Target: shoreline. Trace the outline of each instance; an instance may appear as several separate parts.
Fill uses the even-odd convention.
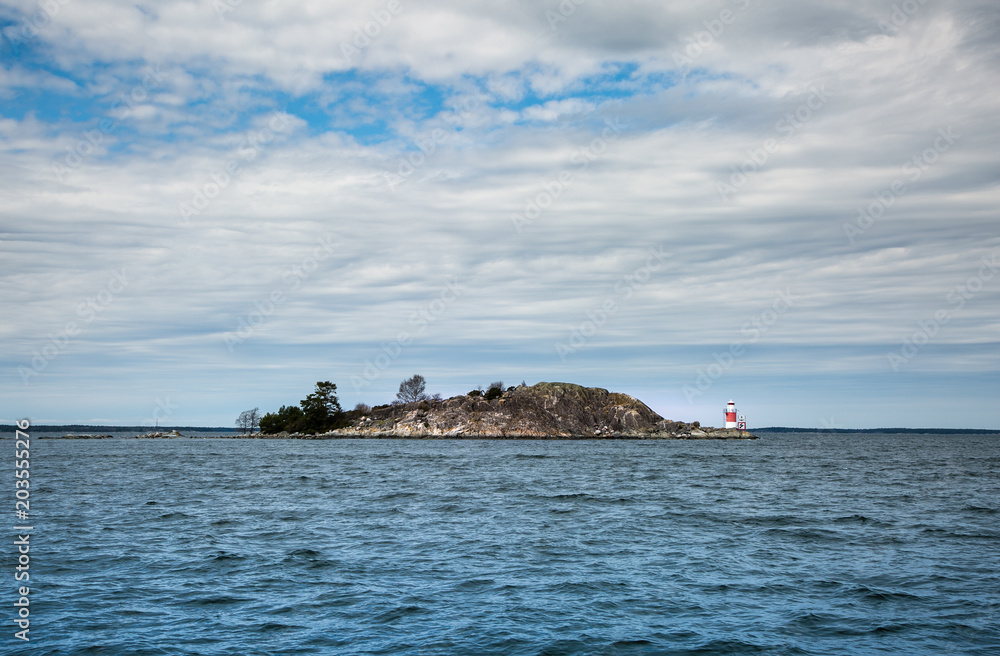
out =
[[[220,439],[273,440],[342,440],[353,439],[376,440],[380,439],[391,440],[531,440],[535,441],[558,440],[643,441],[666,440],[755,440],[761,438],[745,430],[742,435],[720,435],[707,433],[703,435],[533,435],[521,434],[499,435],[459,434],[384,434],[344,433],[336,432],[317,434],[284,433],[272,434],[202,436],[168,435],[137,435],[133,436],[91,435],[39,436],[34,439],[57,440],[197,440]]]

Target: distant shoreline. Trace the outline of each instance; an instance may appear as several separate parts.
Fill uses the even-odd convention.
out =
[[[751,441],[759,438],[748,431],[742,436],[732,436],[722,437],[710,435],[702,436],[666,436],[662,435],[642,436],[590,435],[541,436],[525,435],[496,436],[492,435],[465,435],[461,434],[443,435],[409,435],[325,433],[319,434],[267,434],[257,433],[253,435],[237,434],[201,436],[195,435],[122,435],[118,436],[107,434],[69,434],[60,436],[46,435],[38,436],[33,439],[74,441],[79,440],[205,440],[216,439],[239,440],[349,440],[353,439],[372,440],[420,440],[424,441],[461,440],[518,441],[580,440],[620,441],[624,440],[647,441],[667,440],[736,441]]]
[[[110,432],[134,432],[138,435],[151,432],[164,432],[177,431],[182,433],[186,431],[204,433],[217,431],[227,434],[214,437],[220,439],[229,439],[234,438],[275,439],[274,435],[259,436],[259,434],[248,436],[235,432],[234,428],[218,427],[184,426],[169,426],[152,429],[147,426],[123,426],[69,424],[71,425],[31,425],[29,433],[33,431],[50,433],[59,432],[87,434],[104,434]],[[824,428],[768,427],[753,428],[750,432],[759,433],[763,432],[774,433],[876,433],[899,434],[1000,434],[1000,429],[899,428],[878,428],[858,429]],[[0,424],[0,433],[13,433],[17,427],[12,424]],[[581,436],[581,438],[565,438],[557,437],[553,439],[595,439],[593,436]],[[328,439],[337,439],[342,436],[332,436]],[[522,439],[548,439],[527,437]],[[316,439],[307,435],[304,439]],[[198,436],[193,436],[197,439],[205,439]],[[497,439],[515,439],[499,437]],[[360,435],[356,437],[368,438]],[[596,439],[610,439],[600,437]]]

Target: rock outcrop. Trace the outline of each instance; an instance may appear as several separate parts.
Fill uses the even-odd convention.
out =
[[[697,424],[666,420],[634,397],[600,388],[589,388],[567,383],[539,383],[533,386],[509,389],[498,398],[487,400],[480,396],[459,396],[443,400],[428,400],[415,403],[376,407],[367,415],[354,420],[351,425],[328,433],[325,437],[419,437],[432,438],[479,437],[521,439],[581,438],[676,439],[755,439],[749,432],[701,427]]]

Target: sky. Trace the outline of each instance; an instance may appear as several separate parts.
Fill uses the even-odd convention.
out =
[[[343,407],[391,402],[401,380],[419,373],[444,397],[490,385],[564,381],[633,394],[666,418],[720,426],[724,404],[733,398],[750,426],[1000,428],[1000,8],[994,0],[625,2],[595,0],[459,1],[50,0],[43,3],[5,0],[0,6],[0,422],[230,426],[241,410],[297,404],[320,380],[334,381]]]

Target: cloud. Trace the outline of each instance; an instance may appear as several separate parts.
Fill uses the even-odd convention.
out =
[[[967,284],[1000,247],[995,231],[1000,172],[997,156],[997,43],[988,37],[998,17],[990,5],[974,2],[926,3],[900,18],[892,3],[608,3],[590,0],[552,24],[560,3],[407,3],[387,21],[388,2],[236,4],[220,18],[210,2],[118,3],[64,3],[0,71],[0,194],[0,244],[4,257],[0,298],[17,312],[3,320],[5,386],[14,404],[43,416],[93,381],[95,414],[136,421],[169,389],[182,402],[178,423],[227,423],[230,410],[295,401],[317,379],[339,379],[348,405],[390,397],[400,378],[419,370],[456,393],[496,378],[563,379],[642,390],[667,407],[684,402],[680,389],[788,289],[797,300],[717,385],[751,393],[756,380],[809,375],[814,386],[860,408],[857,422],[894,423],[866,404],[865,377],[916,376],[915,388],[943,419],[985,425],[985,416],[955,419],[934,398],[941,380],[974,379],[995,359],[999,279]],[[18,371],[104,289],[113,271],[125,268],[132,279],[25,387]],[[942,308],[954,316],[897,376],[885,357]],[[363,390],[347,382],[403,330],[413,342]],[[565,362],[555,350],[610,297],[618,308]],[[420,319],[451,280],[465,291],[430,321]],[[6,35],[39,8],[26,2],[10,5]],[[353,62],[343,51],[373,20],[378,26]],[[257,312],[261,323],[231,350],[225,340]],[[652,247],[668,254],[667,261],[636,285]],[[325,239],[337,246],[322,262],[308,259]],[[63,419],[77,421],[83,405],[73,402]],[[948,295],[966,285],[961,308]],[[129,386],[129,402],[107,399]]]

